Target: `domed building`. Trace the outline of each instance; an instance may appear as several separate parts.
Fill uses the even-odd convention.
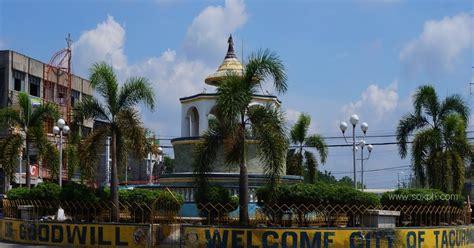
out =
[[[174,149],[175,163],[174,173],[163,175],[160,179],[160,186],[165,186],[184,195],[187,202],[194,202],[194,186],[193,170],[192,166],[194,158],[194,150],[199,141],[199,137],[208,129],[210,119],[214,118],[216,113],[216,104],[218,96],[216,93],[201,93],[191,96],[180,98],[181,108],[181,137],[171,140]],[[232,194],[238,194],[239,178],[239,167],[226,165],[224,161],[224,153],[222,148],[218,153],[217,158],[213,165],[213,170],[209,175],[209,182],[212,184],[217,184],[229,189]],[[228,49],[223,61],[216,72],[208,76],[204,81],[208,85],[212,87],[217,87],[221,79],[230,73],[234,75],[242,75],[244,67],[235,54],[232,37],[231,35],[228,40]],[[249,177],[249,195],[251,203],[255,201],[254,193],[256,188],[265,184],[268,178],[263,173],[263,167],[257,156],[257,148],[256,141],[247,140],[248,144],[247,157],[247,162]],[[274,104],[278,106],[282,105],[280,101],[275,95],[253,94],[251,105],[258,104]],[[282,182],[297,182],[303,179],[298,176],[282,176]]]

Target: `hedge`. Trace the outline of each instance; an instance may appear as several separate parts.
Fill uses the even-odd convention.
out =
[[[322,183],[312,184],[283,184],[272,188],[265,186],[257,189],[258,206],[277,204],[278,206],[285,205],[289,206],[294,205],[298,206],[311,204],[316,205],[320,204],[341,205],[379,205],[380,203],[379,199],[374,193],[366,193],[346,186]]]
[[[12,200],[22,199],[26,200],[69,201],[82,201],[92,203],[109,200],[110,190],[107,188],[94,189],[82,184],[72,183],[64,185],[62,189],[56,184],[45,182],[37,185],[31,189],[23,188],[16,188],[7,192],[7,199]],[[131,190],[119,190],[119,201],[130,202],[147,205],[154,203],[156,203],[158,208],[164,207],[170,210],[179,210],[185,201],[182,196],[178,194],[173,195],[169,192],[157,190],[139,189],[135,189]]]
[[[239,200],[238,196],[231,196],[230,192],[226,189],[221,186],[211,186],[199,188],[195,195],[195,199],[201,216],[206,217],[212,219],[220,215],[226,215],[232,212],[238,208]]]

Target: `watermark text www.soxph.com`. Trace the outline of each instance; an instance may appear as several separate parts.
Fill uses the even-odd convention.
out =
[[[460,200],[460,195],[454,194],[436,194],[432,193],[430,194],[412,194],[408,195],[394,194],[390,194],[389,197],[390,200],[403,201],[435,201],[440,200],[445,201]]]

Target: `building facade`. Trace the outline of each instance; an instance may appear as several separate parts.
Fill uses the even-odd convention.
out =
[[[64,70],[54,68],[40,61],[17,52],[9,50],[2,50],[0,53],[0,108],[11,107],[15,108],[18,107],[18,99],[17,95],[21,92],[26,92],[30,97],[33,104],[42,104],[48,102],[57,106],[62,118],[68,120],[71,114],[70,111],[75,102],[79,101],[87,97],[92,97],[93,91],[89,81],[78,76],[66,73]],[[36,158],[36,149],[33,144],[30,148],[30,162],[38,167],[36,171],[39,173],[32,174],[32,185],[40,182],[43,177],[45,178],[49,176],[49,172],[43,169]],[[58,142],[52,133],[52,129],[57,120],[47,120],[45,127],[48,137],[53,142]],[[93,126],[93,121],[85,121],[83,124],[82,134],[86,134],[90,132]],[[17,173],[15,183],[25,183],[24,175]],[[0,130],[0,138],[6,136],[10,131],[7,127]],[[64,165],[63,178],[66,179],[67,175],[67,165]],[[27,167],[24,162],[23,173]],[[22,159],[26,162],[26,157]],[[0,187],[4,190],[6,187]]]

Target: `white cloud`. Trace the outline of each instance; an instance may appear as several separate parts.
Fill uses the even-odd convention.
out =
[[[5,49],[6,47],[5,43],[1,38],[0,40],[0,49]]]
[[[73,50],[75,58],[75,67],[79,69],[79,73],[85,73],[90,66],[91,65],[96,62],[105,61],[113,64],[114,69],[121,71],[126,70],[127,66],[127,59],[124,53],[125,35],[125,29],[117,22],[115,20],[113,16],[108,16],[104,22],[98,24],[95,29],[90,30],[83,32],[77,42],[73,43]]]
[[[427,21],[424,25],[423,31],[419,37],[409,42],[405,45],[400,53],[400,59],[404,65],[411,73],[415,72],[434,73],[453,70],[454,66],[460,59],[464,51],[470,48],[471,36],[473,29],[471,16],[463,13],[450,17],[446,17],[439,21],[435,20]]]
[[[228,35],[246,23],[248,17],[243,0],[226,0],[224,6],[210,6],[203,10],[193,21],[187,31],[184,43],[184,47],[186,54],[191,58],[198,58],[203,59],[211,63],[215,63],[223,58],[222,51],[225,51],[228,43],[222,42],[227,40]]]
[[[374,84],[369,85],[367,89],[362,93],[360,100],[347,104],[342,107],[345,116],[347,116],[355,113],[364,112],[369,113],[376,114],[375,118],[382,119],[384,115],[393,111],[397,108],[398,102],[399,97],[397,91],[397,82],[396,80],[384,88]]]
[[[216,70],[216,65],[221,62],[226,51],[227,39],[228,35],[244,24],[247,18],[243,1],[239,0],[226,0],[225,6],[213,6],[205,8],[193,21],[187,31],[183,48],[177,50],[170,48],[164,51],[158,56],[151,56],[136,64],[129,64],[125,53],[126,29],[110,15],[104,22],[100,23],[93,29],[83,32],[77,42],[73,44],[75,70],[84,76],[91,64],[98,61],[104,61],[111,63],[122,81],[126,78],[132,76],[143,76],[147,78],[153,83],[157,99],[157,109],[155,113],[151,114],[146,111],[142,111],[145,124],[153,130],[163,135],[178,135],[180,125],[176,125],[179,121],[180,111],[179,98],[202,92],[205,86],[208,90],[212,87],[204,84],[204,78]]]

